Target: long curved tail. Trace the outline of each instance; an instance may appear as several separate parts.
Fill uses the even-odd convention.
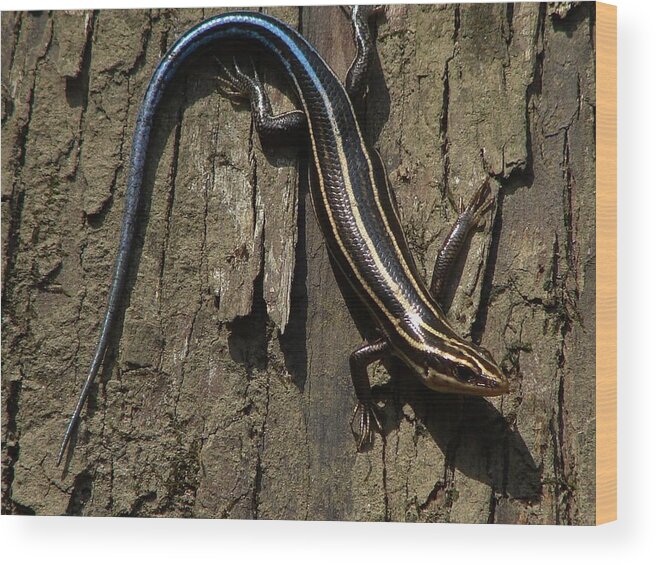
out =
[[[57,465],[60,464],[80,419],[80,415],[103,361],[125,289],[142,196],[143,177],[153,122],[161,98],[183,62],[198,49],[206,45],[223,39],[240,40],[254,42],[278,58],[294,81],[299,96],[303,99],[303,91],[311,87],[311,83],[321,79],[316,76],[307,74],[306,70],[313,67],[307,63],[310,58],[315,66],[322,59],[300,34],[282,22],[266,15],[253,12],[235,12],[220,15],[202,22],[182,35],[163,57],[152,76],[144,97],[136,123],[133,138],[127,187],[119,246],[110,289],[107,308],[92,362],[72,416],[69,421],[57,458]]]

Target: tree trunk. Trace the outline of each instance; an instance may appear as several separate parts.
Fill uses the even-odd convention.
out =
[[[336,280],[292,150],[261,147],[246,106],[234,106],[218,91],[216,53],[209,49],[190,60],[166,94],[154,131],[145,183],[146,203],[123,313],[69,456],[61,469],[54,466],[58,446],[90,362],[104,309],[119,233],[132,132],[143,91],[161,55],[184,30],[218,10],[183,10],[2,13],[3,437],[3,512],[15,513],[249,518],[590,524],[594,522],[595,415],[594,411],[595,297],[595,88],[594,3],[391,6],[373,22],[378,50],[362,125],[369,143],[380,150],[394,188],[407,238],[420,268],[427,278],[461,199],[466,202],[489,172],[496,200],[484,226],[473,234],[444,301],[449,317],[462,335],[490,350],[513,383],[510,395],[491,400],[430,392],[398,363],[370,369],[385,428],[368,451],[357,453],[349,422],[355,401],[347,357],[362,341],[361,313],[348,290]],[[265,9],[300,29],[343,79],[355,51],[347,12],[323,7]],[[276,110],[293,108],[279,69],[261,70]]]

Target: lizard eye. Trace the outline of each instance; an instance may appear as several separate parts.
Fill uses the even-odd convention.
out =
[[[456,365],[453,372],[453,376],[463,383],[468,383],[477,379],[478,375],[468,367],[460,365]]]

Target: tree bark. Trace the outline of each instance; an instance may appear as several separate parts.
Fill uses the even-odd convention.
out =
[[[357,454],[349,423],[354,402],[347,357],[362,341],[361,313],[346,287],[336,280],[292,150],[261,147],[246,107],[232,105],[217,89],[218,66],[210,49],[192,58],[166,94],[154,131],[145,183],[146,203],[123,314],[68,458],[61,469],[55,466],[57,449],[95,348],[118,240],[131,137],[140,101],[151,73],[167,47],[190,26],[219,10],[182,10],[2,13],[2,260],[3,512],[14,513],[138,516],[594,524],[595,407],[595,88],[594,3],[390,6],[374,20],[377,54],[362,122],[364,134],[386,163],[410,247],[426,279],[461,198],[466,202],[489,173],[496,199],[484,226],[473,235],[444,301],[450,318],[461,334],[491,351],[512,382],[510,395],[490,400],[430,392],[396,362],[370,370],[385,427],[369,450]],[[355,51],[346,11],[323,7],[265,9],[300,29],[343,79]],[[295,107],[279,70],[263,71],[276,110]]]

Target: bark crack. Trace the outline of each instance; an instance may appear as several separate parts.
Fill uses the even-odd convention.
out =
[[[14,291],[21,287],[21,280],[15,280],[16,263],[21,245],[21,228],[25,203],[25,188],[23,184],[23,171],[26,161],[29,130],[33,114],[37,81],[40,67],[47,57],[52,42],[53,24],[50,18],[42,51],[36,56],[33,68],[27,71],[30,81],[28,88],[26,115],[18,126],[15,144],[17,155],[12,155],[8,163],[13,170],[13,180],[9,204],[9,224],[3,269],[2,293],[3,315],[2,326],[6,329],[10,321],[16,319],[12,309]],[[24,376],[22,366],[22,360],[17,360],[18,378],[9,384],[9,397],[6,402],[8,417],[6,436],[7,446],[3,445],[5,459],[3,463],[2,484],[2,502],[3,512],[11,508],[14,513],[35,514],[34,510],[13,500],[11,495],[15,473],[15,467],[20,455],[20,432],[18,423],[20,406],[20,395]],[[27,338],[31,333],[31,320],[37,319],[32,310],[32,299],[33,289],[28,288],[26,293],[28,318],[14,339],[16,344]],[[18,36],[22,30],[22,19],[20,19]]]
[[[40,66],[45,61],[52,42],[53,30],[52,20],[49,20],[48,33],[43,49],[36,57],[33,68],[26,72],[31,81],[27,89],[26,115],[18,126],[14,146],[16,153],[8,160],[13,171],[13,180],[11,192],[9,198],[10,216],[5,253],[3,275],[2,302],[7,305],[10,292],[13,288],[13,277],[21,241],[21,231],[25,194],[25,188],[23,184],[23,171],[25,167],[28,147],[30,126],[34,109],[37,80]]]
[[[257,520],[260,516],[260,498],[262,490],[263,466],[262,460],[263,456],[266,431],[269,415],[270,393],[270,375],[267,375],[266,382],[266,395],[264,415],[259,436],[257,451],[255,468],[256,470],[254,483],[252,507],[253,507],[253,518]]]
[[[454,29],[452,37],[453,45],[453,50],[451,54],[445,62],[442,78],[443,88],[442,111],[440,122],[440,128],[442,139],[440,146],[440,150],[443,168],[442,195],[443,199],[449,195],[449,184],[450,168],[448,128],[449,124],[450,88],[450,64],[455,58],[457,53],[460,28],[460,8],[457,4],[454,9]]]
[[[391,521],[391,512],[389,498],[388,480],[387,459],[387,441],[385,435],[381,434],[382,446],[382,481],[383,499],[384,517],[384,521],[389,522]]]

